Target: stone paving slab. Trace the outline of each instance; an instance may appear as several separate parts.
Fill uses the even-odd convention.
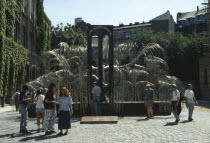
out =
[[[195,121],[191,122],[187,122],[187,110],[183,108],[183,112],[181,114],[181,122],[177,125],[173,124],[174,120],[173,116],[157,116],[152,120],[145,120],[145,117],[119,117],[118,124],[80,124],[80,118],[74,118],[72,121],[72,128],[69,134],[65,136],[59,137],[55,135],[48,136],[44,136],[44,133],[37,133],[35,129],[36,129],[36,119],[29,119],[28,126],[32,131],[32,134],[26,135],[19,134],[19,124],[20,116],[18,113],[11,111],[0,113],[0,143],[16,143],[20,142],[31,143],[37,142],[42,143],[210,143],[210,112],[194,111],[194,117]],[[57,122],[56,124],[56,132],[57,130]]]
[[[118,121],[118,117],[116,116],[86,116],[82,117],[82,118],[80,122],[80,124],[116,124]]]

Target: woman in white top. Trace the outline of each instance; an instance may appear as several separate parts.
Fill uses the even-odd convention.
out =
[[[186,103],[186,107],[188,108],[189,112],[188,121],[192,121],[193,120],[192,117],[193,112],[194,108],[194,104],[196,103],[197,105],[198,103],[194,95],[194,92],[192,90],[192,85],[190,84],[188,84],[187,89],[185,92],[185,95],[184,95]]]
[[[41,124],[43,124],[45,110],[44,107],[44,102],[43,104],[45,97],[42,93],[43,89],[42,88],[38,88],[40,89],[38,90],[35,98],[36,103],[36,107],[37,121],[38,131],[40,131],[41,130],[40,125]],[[40,120],[42,117],[42,121],[40,124]]]

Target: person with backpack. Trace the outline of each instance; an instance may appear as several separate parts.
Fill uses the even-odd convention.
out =
[[[194,93],[192,89],[192,87],[193,89],[192,84],[188,84],[187,86],[187,90],[186,90],[184,95],[186,103],[186,107],[187,107],[189,111],[188,116],[188,120],[189,122],[193,121],[192,115],[193,113],[195,103],[198,104],[198,103],[195,97]]]
[[[180,93],[178,89],[177,91],[177,87],[176,84],[172,84],[172,95],[171,104],[172,112],[176,120],[175,121],[175,122],[177,125],[180,120],[177,108],[179,106],[180,98]]]
[[[43,92],[43,88],[40,87],[37,91],[36,98],[35,96],[36,107],[37,121],[38,132],[39,132],[41,131],[40,124],[43,124],[44,117],[45,113],[44,115],[45,110],[44,107],[44,102],[43,104],[45,97],[42,93]],[[41,117],[42,119],[42,123],[40,123]]]

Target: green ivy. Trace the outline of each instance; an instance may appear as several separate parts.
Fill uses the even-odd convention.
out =
[[[21,10],[21,5],[15,2],[17,1],[15,0],[0,0],[0,95],[3,99],[4,100],[7,95],[8,88],[9,84],[9,79],[15,80],[13,81],[14,85],[16,78],[20,75],[24,76],[25,72],[25,66],[28,59],[27,58],[27,53],[24,47],[18,44],[13,40],[14,36],[15,24],[19,19],[19,17]]]
[[[44,11],[43,2],[45,0],[37,0],[36,8],[37,12],[37,19],[38,19],[36,24],[37,28],[36,26],[37,40],[36,48],[36,52],[39,56],[43,51],[47,51],[51,49],[50,34],[51,26],[51,22]]]
[[[7,22],[6,29],[6,35],[9,37],[13,38],[14,36],[15,25],[16,21],[20,20],[19,19],[19,16],[21,11],[21,7],[20,4],[16,3],[16,1],[14,0],[10,0],[6,2],[6,10],[5,8]]]
[[[0,32],[3,34],[5,34],[6,26],[6,15],[5,10],[6,4],[6,0],[0,0]]]

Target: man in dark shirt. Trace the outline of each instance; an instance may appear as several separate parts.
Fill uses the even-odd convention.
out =
[[[24,85],[22,89],[22,93],[21,91],[19,98],[20,106],[21,114],[20,129],[20,133],[30,133],[27,129],[28,111],[28,104],[30,100],[31,102],[31,98],[28,98],[26,95],[27,89],[28,91],[28,86],[26,85]]]
[[[147,108],[147,113],[148,115],[146,119],[153,119],[154,118],[153,115],[153,111],[152,107],[154,103],[154,90],[152,89],[150,84],[148,84],[147,83],[146,88],[144,92],[144,103]]]

